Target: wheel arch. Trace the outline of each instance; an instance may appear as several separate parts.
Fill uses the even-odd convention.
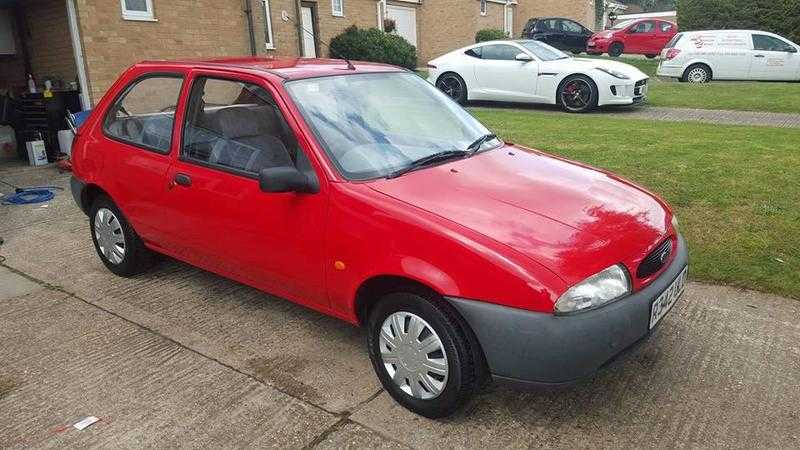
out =
[[[80,197],[81,202],[80,206],[82,210],[86,215],[90,214],[91,207],[95,199],[100,196],[104,195],[111,198],[110,194],[98,185],[93,183],[88,183],[82,191]]]
[[[428,298],[435,297],[441,298],[443,294],[438,290],[426,283],[408,276],[383,274],[385,275],[375,275],[363,281],[356,290],[353,302],[353,308],[359,325],[365,324],[371,309],[381,297],[390,293],[397,292],[410,292],[422,295]]]

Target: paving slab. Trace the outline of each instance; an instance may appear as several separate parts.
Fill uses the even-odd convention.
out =
[[[578,385],[559,389],[521,391],[495,386],[480,395],[467,411],[444,421],[432,421],[409,413],[383,394],[357,411],[351,419],[417,448],[458,447],[478,448],[525,447],[587,448],[656,447],[800,448],[800,329],[800,302],[736,289],[691,283],[685,296],[652,337],[617,360],[594,377]]]
[[[26,278],[3,267],[0,267],[0,301],[23,295],[42,289],[40,285],[33,282]]]
[[[61,293],[48,289],[0,303],[0,433],[0,448],[59,447],[221,447],[238,446],[301,447],[311,442],[338,418],[136,325]],[[96,416],[102,420],[83,431],[75,430],[72,425],[87,416]]]

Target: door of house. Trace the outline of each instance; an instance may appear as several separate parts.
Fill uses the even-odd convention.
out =
[[[315,32],[316,33],[314,22],[314,11],[312,6],[303,5],[301,8],[301,23],[303,30],[301,30],[303,38],[302,41],[303,57],[314,58],[317,56],[316,51]]]
[[[416,9],[392,5],[386,5],[386,13],[387,17],[395,22],[396,28],[395,32],[416,47],[417,45]]]

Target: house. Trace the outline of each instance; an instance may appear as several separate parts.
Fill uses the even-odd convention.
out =
[[[327,56],[329,52],[325,43],[351,25],[367,28],[393,24],[395,32],[417,46],[420,65],[441,54],[473,42],[477,31],[484,28],[502,29],[517,37],[528,18],[544,15],[558,15],[575,18],[588,26],[594,14],[594,2],[590,0],[191,0],[0,0],[0,89],[25,86],[29,74],[33,75],[40,87],[46,78],[59,89],[80,89],[80,102],[85,109],[96,103],[125,68],[139,60],[242,55]]]

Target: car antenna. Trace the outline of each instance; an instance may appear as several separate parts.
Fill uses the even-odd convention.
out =
[[[348,70],[356,70],[355,66],[352,63],[349,59],[344,57],[340,55],[327,43],[320,40],[316,35],[305,28],[302,24],[295,21],[292,17],[287,15],[283,16],[295,24],[305,33],[311,35],[314,41],[325,46],[333,56],[346,62]]]

